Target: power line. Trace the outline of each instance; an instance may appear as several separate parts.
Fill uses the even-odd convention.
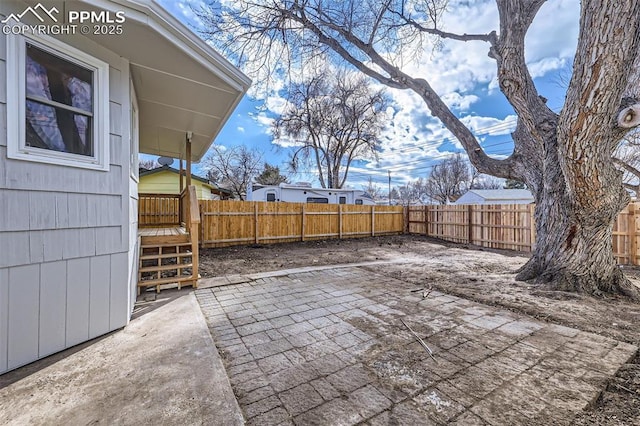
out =
[[[475,136],[478,135],[489,134],[494,131],[505,130],[517,123],[517,115],[515,118],[487,127],[470,130]],[[452,137],[444,137],[434,140],[428,141],[424,147],[418,146],[414,146],[403,149],[390,150],[395,153],[407,153],[424,150],[424,148],[441,146],[440,145],[450,139],[458,139],[452,135]],[[557,113],[561,110],[562,106],[554,108],[550,108],[553,112]],[[468,117],[474,117],[473,115]]]
[[[429,156],[425,159],[419,159],[407,161],[400,162],[395,164],[391,166],[382,166],[382,168],[391,169],[393,170],[415,164],[419,164],[425,161],[430,161],[434,159],[442,159],[448,157],[453,153],[449,152],[447,153],[442,153],[436,156]],[[509,144],[513,144],[513,141],[509,140],[483,147],[486,153],[486,148],[500,146]],[[491,152],[492,153],[487,152],[487,155],[494,155],[497,153]],[[456,151],[459,152],[465,152],[463,151]]]

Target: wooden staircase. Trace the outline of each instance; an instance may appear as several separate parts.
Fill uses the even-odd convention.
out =
[[[158,293],[162,285],[177,283],[178,289],[185,285],[191,285],[197,288],[197,275],[194,279],[193,268],[193,258],[192,243],[189,234],[168,237],[162,236],[153,237],[147,236],[141,236],[140,256],[138,282],[138,289],[155,286]]]
[[[148,228],[140,230],[140,249],[138,279],[138,296],[143,288],[154,287],[158,293],[164,285],[177,284],[178,289],[185,285],[190,285],[197,289],[198,273],[198,231],[200,220],[195,187],[189,186],[183,192],[180,199],[181,211],[180,217],[186,219],[180,226],[160,228]]]

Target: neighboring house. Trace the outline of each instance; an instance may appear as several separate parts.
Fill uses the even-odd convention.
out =
[[[526,189],[506,189],[482,190],[472,189],[467,192],[457,199],[454,204],[460,205],[467,204],[529,204],[534,202],[534,199],[530,191]]]
[[[58,21],[34,16],[33,2],[0,2],[1,21],[12,14],[24,25],[58,22],[68,22],[62,15],[72,9],[126,19],[121,25],[122,34],[99,34],[117,26],[88,26],[89,34],[57,32],[61,35],[26,35],[0,31],[0,255],[0,374],[127,325],[136,299],[138,238],[137,220],[138,152],[185,159],[189,174],[191,161],[200,160],[250,85],[250,80],[166,11],[151,0],[84,0],[65,3],[68,7],[51,8],[48,13],[58,15]]]
[[[312,188],[310,184],[290,184],[282,183],[276,186],[249,185],[249,191],[247,191],[247,201],[287,202],[308,203],[338,204],[375,205],[375,202],[371,196],[362,190],[346,189],[316,188]]]
[[[141,169],[139,175],[138,194],[173,194],[177,195],[181,193],[180,174],[180,170],[167,166],[163,166],[149,170]],[[195,186],[198,199],[204,200],[221,199],[228,199],[232,197],[232,191],[217,186],[206,179],[192,174],[191,179],[192,185]]]

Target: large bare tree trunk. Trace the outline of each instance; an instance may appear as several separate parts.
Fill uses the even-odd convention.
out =
[[[639,297],[638,289],[626,279],[617,264],[612,251],[612,225],[618,213],[626,204],[625,194],[620,193],[619,201],[610,205],[602,218],[596,218],[591,211],[580,207],[571,202],[567,192],[567,184],[557,159],[557,143],[553,139],[547,146],[547,153],[543,167],[544,172],[542,185],[538,185],[535,181],[528,184],[534,191],[536,203],[535,213],[536,231],[536,243],[531,257],[517,275],[517,279],[545,285],[554,290],[570,291],[594,295],[611,294],[622,294],[635,299]]]

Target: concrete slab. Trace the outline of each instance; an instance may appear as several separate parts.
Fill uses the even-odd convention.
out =
[[[480,424],[504,425],[570,424],[574,414],[582,410],[596,399],[607,381],[638,350],[636,346],[605,337],[539,321],[533,318],[434,291],[425,300],[415,286],[350,265],[335,267],[307,268],[246,276],[251,282],[197,290],[196,295],[227,368],[231,383],[249,424],[264,425],[285,422],[297,424]],[[431,347],[437,362],[433,361],[411,333],[402,325],[401,318]]]
[[[57,361],[43,360],[41,365],[51,364],[40,369],[37,363],[0,376],[0,425],[73,425],[77,424],[168,425],[202,424],[213,425],[240,425],[244,423],[242,415],[232,391],[225,371],[193,293],[182,296],[133,320],[126,328],[56,357]]]

